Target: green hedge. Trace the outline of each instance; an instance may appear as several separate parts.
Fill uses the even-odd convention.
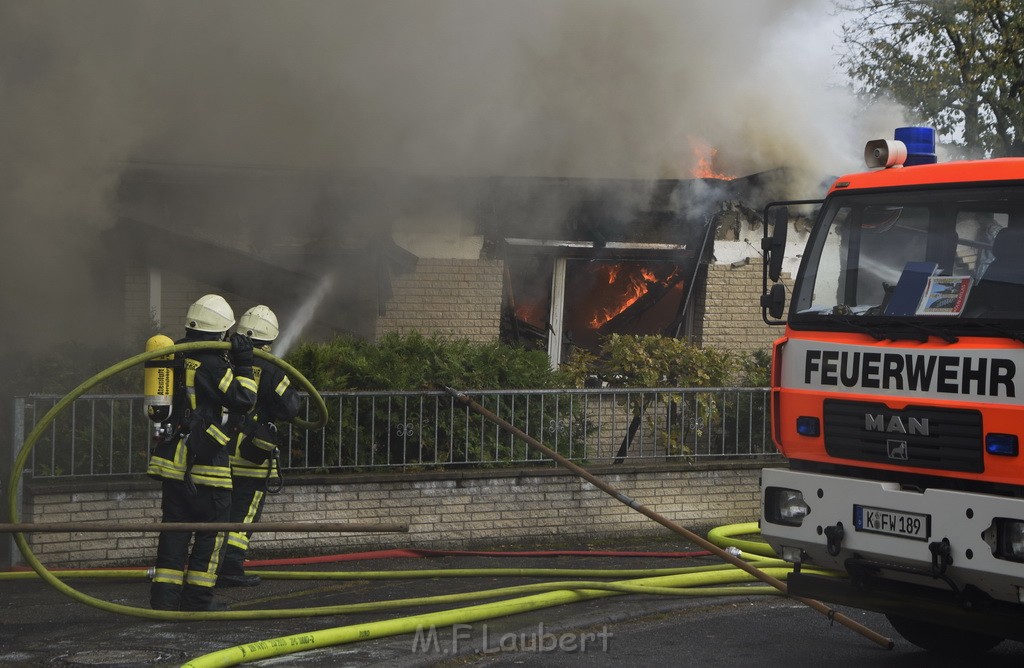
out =
[[[323,343],[302,343],[285,358],[322,391],[359,390],[426,390],[450,387],[480,389],[546,389],[580,387],[598,382],[615,387],[706,387],[733,385],[756,387],[767,385],[770,357],[766,350],[741,355],[708,347],[700,348],[670,337],[613,335],[605,339],[598,355],[575,349],[559,371],[551,370],[546,353],[494,342],[478,343],[415,332],[404,335],[390,334],[375,342],[342,336]],[[96,373],[143,351],[116,346],[88,349],[69,344],[45,356],[30,358],[9,353],[5,355],[5,384],[15,395],[67,392]],[[103,393],[138,393],[142,392],[142,368],[112,377],[94,390]]]
[[[578,387],[598,383],[614,387],[717,387],[725,385],[762,386],[767,385],[770,357],[766,351],[738,354],[707,347],[701,348],[671,337],[613,335],[605,339],[598,354],[576,349],[558,371],[551,370],[546,352],[497,343],[475,343],[413,333],[404,335],[390,334],[375,342],[349,337],[339,337],[325,343],[303,343],[285,358],[322,391],[357,390],[421,390],[440,389],[446,386],[464,389],[545,389]]]
[[[400,391],[439,390],[446,386],[462,390],[563,389],[590,386],[646,388],[655,387],[715,388],[730,385],[756,386],[767,379],[769,358],[765,352],[744,356],[711,348],[702,348],[668,337],[611,335],[596,354],[576,349],[558,372],[550,369],[547,353],[498,343],[475,343],[413,333],[405,335],[390,334],[376,343],[345,336],[329,342],[302,344],[286,358],[321,391]],[[337,415],[331,415],[323,441],[310,456],[307,443],[293,451],[293,459],[332,462],[339,466],[361,466],[348,443],[370,444],[377,455],[425,465],[440,462],[449,467],[461,462],[512,461],[515,445],[507,435],[458,417],[461,407],[451,406],[417,422],[417,430],[395,433],[395,425],[407,424],[403,405],[369,399],[345,403]],[[692,442],[704,436],[724,411],[763,409],[731,405],[744,399],[734,393],[700,392],[681,395],[622,394],[620,400],[632,414],[630,435],[646,421],[648,429],[664,429],[663,411],[669,411],[669,424],[685,425],[661,436],[674,454],[690,454]],[[561,451],[557,434],[572,432],[574,446],[583,446],[595,427],[589,424],[579,404],[567,409],[570,402],[536,396],[528,400],[492,396],[488,409],[517,424],[528,424],[532,435]],[[752,415],[752,424],[759,424],[762,416]]]
[[[428,390],[449,387],[483,389],[544,389],[566,386],[566,374],[550,370],[547,353],[497,343],[475,343],[436,336],[425,336],[416,332],[405,335],[389,334],[375,343],[351,337],[339,337],[327,343],[302,343],[285,359],[301,372],[321,391],[358,390]]]

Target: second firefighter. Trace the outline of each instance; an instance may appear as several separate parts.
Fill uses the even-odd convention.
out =
[[[287,375],[280,367],[258,357],[254,362],[253,371],[258,388],[255,406],[246,418],[232,449],[230,460],[232,481],[231,522],[253,523],[260,519],[271,480],[281,482],[277,456],[279,443],[276,423],[292,420],[299,412],[301,399]],[[244,564],[252,532],[235,532],[228,533],[226,552],[217,579],[217,587],[255,586],[261,582],[259,576],[245,574]],[[239,318],[237,332],[252,339],[254,347],[269,352],[279,333],[278,321],[273,311],[265,305],[258,305],[248,310]]]

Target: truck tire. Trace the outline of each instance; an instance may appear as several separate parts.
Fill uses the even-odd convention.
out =
[[[972,631],[945,626],[900,616],[887,614],[886,617],[895,629],[905,640],[926,651],[958,656],[967,656],[981,654],[989,651],[1002,642],[1003,638],[988,635]]]

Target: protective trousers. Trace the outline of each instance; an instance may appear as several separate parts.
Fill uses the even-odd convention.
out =
[[[241,476],[233,476],[232,483],[230,522],[253,523],[259,521],[264,506],[266,494],[266,479]],[[228,536],[226,549],[220,573],[229,576],[244,576],[244,564],[252,532],[231,532]]]
[[[159,536],[155,573],[151,589],[151,608],[163,610],[208,610],[213,600],[213,591],[225,544],[225,534],[211,531],[196,532],[182,531],[164,531]],[[164,480],[162,494],[162,522],[228,522],[232,494],[230,489],[196,485],[193,492],[184,481]]]

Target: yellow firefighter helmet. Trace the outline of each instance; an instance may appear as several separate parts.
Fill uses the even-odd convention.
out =
[[[257,305],[247,310],[240,318],[238,324],[238,331],[256,341],[271,342],[278,338],[279,328],[277,317],[271,309],[264,305]]]
[[[202,297],[189,306],[186,315],[186,328],[204,332],[221,333],[225,332],[235,324],[233,310],[223,297],[213,294],[209,294]]]

